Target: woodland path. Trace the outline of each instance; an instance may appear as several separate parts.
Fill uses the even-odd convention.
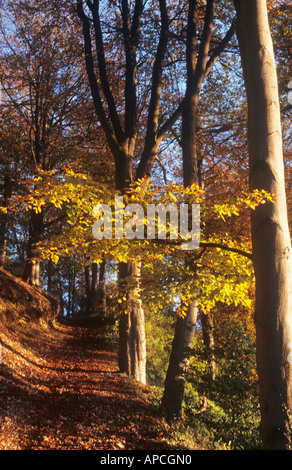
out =
[[[82,327],[58,322],[53,328],[33,325],[7,329],[0,325],[0,337],[2,348],[2,363],[0,367],[0,450],[123,450],[154,449],[161,450],[169,448],[166,429],[158,418],[157,411],[149,399],[150,387],[141,386],[118,372],[117,357],[106,345],[103,339],[103,328]]]

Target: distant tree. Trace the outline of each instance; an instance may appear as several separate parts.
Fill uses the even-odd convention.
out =
[[[65,22],[61,6],[52,6],[46,1],[24,0],[16,3],[3,2],[1,16],[1,38],[2,48],[1,67],[2,105],[7,111],[5,126],[8,136],[14,134],[17,138],[10,150],[10,157],[15,161],[21,161],[23,170],[22,180],[36,173],[39,169],[46,170],[61,168],[65,161],[72,159],[81,136],[77,123],[80,119],[76,112],[87,89],[83,85],[82,68],[78,68],[80,53],[79,47],[73,39],[74,31],[72,23]],[[36,246],[43,234],[45,227],[44,213],[41,209],[39,212],[31,211],[29,223],[29,235],[27,249],[27,257],[23,273],[24,280],[37,286],[40,282],[40,264]],[[8,114],[14,118],[10,122],[10,129]]]
[[[84,268],[85,274],[86,296],[86,305],[85,310],[87,315],[90,315],[104,319],[106,315],[106,291],[105,287],[106,273],[106,260],[104,259],[99,265],[93,262],[89,264],[91,265],[86,264]]]

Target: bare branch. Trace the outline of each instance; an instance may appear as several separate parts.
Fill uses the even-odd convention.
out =
[[[196,68],[194,76],[193,85],[197,91],[199,91],[205,75],[208,57],[213,28],[213,20],[214,16],[215,0],[207,0],[206,10],[205,11],[204,26],[202,34],[200,43]]]
[[[136,134],[137,114],[136,80],[137,68],[136,53],[139,37],[141,22],[141,16],[143,8],[143,4],[141,0],[136,0],[132,24],[130,28],[130,20],[128,4],[128,0],[122,0],[122,7],[123,33],[124,38],[126,57],[126,67],[125,90],[125,134],[130,140],[130,145],[134,142]]]
[[[234,18],[230,27],[226,34],[222,40],[211,55],[206,65],[205,76],[206,77],[209,73],[212,67],[221,54],[225,49],[228,44],[235,33],[236,25],[236,19]]]
[[[218,243],[205,242],[201,242],[200,245],[200,247],[209,248],[218,248],[227,251],[231,252],[236,253],[245,257],[246,257],[251,260],[253,259],[252,254],[243,250],[232,247],[229,246],[224,244]]]
[[[111,92],[107,74],[106,62],[105,58],[103,40],[100,22],[99,7],[99,0],[94,0],[90,7],[91,10],[95,33],[95,39],[98,62],[99,73],[102,89],[107,102],[108,106],[109,113],[112,125],[116,135],[117,140],[120,142],[122,141],[124,137],[123,132],[119,118],[116,109],[116,107],[113,96]]]
[[[85,13],[83,9],[83,4],[82,0],[77,0],[77,6],[76,11],[78,15],[82,22],[83,28],[83,32],[85,49],[85,53],[86,69],[94,105],[98,117],[106,135],[108,143],[113,151],[117,151],[116,150],[118,143],[115,135],[112,128],[109,123],[104,110],[99,91],[99,89],[94,69],[94,66],[92,54],[92,47],[90,31],[90,22],[88,17]]]
[[[159,42],[157,48],[152,74],[152,81],[150,103],[148,113],[147,128],[143,153],[138,167],[137,174],[138,179],[146,174],[149,175],[152,168],[156,157],[158,147],[161,140],[157,140],[160,105],[162,82],[162,74],[163,70],[165,53],[169,36],[168,29],[169,23],[166,4],[166,0],[159,0],[161,20],[161,25]]]

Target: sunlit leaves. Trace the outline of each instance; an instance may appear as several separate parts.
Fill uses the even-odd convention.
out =
[[[118,262],[141,259],[143,268],[141,280],[143,300],[154,310],[165,310],[171,305],[176,304],[180,313],[184,316],[188,303],[196,296],[203,312],[209,312],[218,301],[238,305],[250,306],[249,290],[253,280],[253,272],[251,260],[251,242],[245,234],[233,234],[234,218],[239,218],[251,210],[255,210],[258,205],[273,202],[272,196],[264,191],[243,192],[234,198],[213,204],[205,199],[204,191],[196,185],[186,188],[176,184],[169,184],[163,187],[148,185],[143,179],[132,185],[123,198],[124,208],[129,204],[139,204],[145,211],[148,204],[180,204],[184,203],[200,205],[201,214],[200,245],[197,250],[185,252],[179,248],[182,241],[178,233],[178,239],[147,239],[147,232],[143,239],[114,238],[103,238],[98,240],[93,237],[92,228],[97,215],[92,212],[97,203],[105,203],[113,209],[113,223],[115,215],[114,211],[117,193],[105,184],[97,184],[89,178],[70,169],[64,169],[63,173],[51,172],[41,172],[31,181],[32,189],[30,193],[14,201],[14,208],[20,204],[35,210],[52,207],[63,215],[63,221],[61,232],[51,234],[40,246],[43,259],[50,259],[57,264],[61,257],[67,257],[77,253],[84,256],[88,263],[92,262],[101,263],[104,258]],[[121,296],[118,302],[122,304],[127,299],[126,294]],[[142,222],[148,223],[145,217]],[[184,263],[188,259],[188,266]]]

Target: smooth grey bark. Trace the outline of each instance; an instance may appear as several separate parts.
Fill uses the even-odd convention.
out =
[[[275,202],[259,206],[251,215],[252,246],[256,285],[255,323],[256,329],[256,342],[262,431],[265,448],[271,450],[291,450],[292,366],[288,357],[291,349],[292,331],[292,309],[291,244],[287,216],[280,114],[277,78],[273,47],[269,26],[266,0],[240,0],[234,2],[237,12],[237,34],[239,43],[247,97],[248,114],[249,166],[250,190],[263,189],[275,195]]]
[[[118,357],[120,370],[141,383],[146,385],[146,345],[144,312],[139,293],[140,264],[135,262],[119,263],[119,277],[120,291],[126,296],[126,300],[121,308],[119,327],[119,352]]]
[[[85,14],[82,0],[77,0],[77,14],[82,22],[84,40],[86,69],[94,107],[102,127],[115,162],[115,187],[122,194],[127,190],[134,179],[133,174],[133,158],[137,133],[137,114],[136,81],[137,68],[136,59],[136,52],[140,34],[141,16],[143,9],[143,4],[141,0],[136,0],[132,21],[130,21],[129,5],[127,1],[123,1],[121,11],[122,27],[125,55],[125,68],[126,72],[125,89],[125,120],[123,128],[116,108],[116,104],[109,83],[100,15],[100,2],[96,0],[86,3],[91,12],[91,19]],[[143,308],[140,298],[137,298],[138,290],[134,288],[127,293],[127,309],[121,311],[120,315],[119,356],[120,371],[144,383],[146,379],[146,355],[140,353],[141,349],[146,351],[146,340]],[[120,286],[124,286],[126,280],[140,271],[140,263],[129,263],[120,264],[118,273]],[[93,27],[96,48],[97,70],[94,63],[91,30],[91,23]],[[108,110],[106,113],[101,94],[102,90]],[[98,70],[99,82],[96,75]]]
[[[141,263],[138,259],[137,262],[129,261],[125,263],[121,262],[118,267],[118,283],[120,291],[120,296],[126,297],[126,302],[120,305],[119,326],[119,350],[118,359],[120,372],[124,373],[143,384],[146,384],[146,335],[145,328],[144,311],[140,294],[139,282],[141,271]],[[118,187],[122,194],[133,180],[132,173],[132,156],[128,156],[127,160],[123,168],[124,179],[120,181],[121,186]],[[119,166],[116,166],[116,181],[120,180]]]
[[[194,336],[196,327],[197,315],[197,305],[195,299],[194,302],[188,306],[188,310],[185,318],[177,317],[175,330],[166,378],[165,382],[163,399],[162,400],[162,415],[169,424],[182,417],[182,406],[184,395],[185,386],[190,359],[194,341]]]

